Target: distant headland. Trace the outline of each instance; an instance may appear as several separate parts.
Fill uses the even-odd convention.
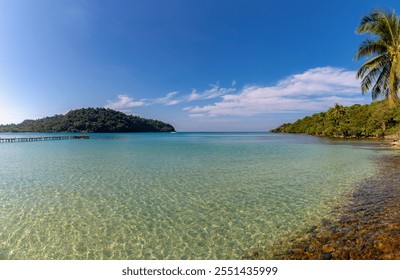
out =
[[[26,120],[19,124],[0,125],[0,132],[100,132],[106,133],[119,132],[174,132],[175,130],[173,126],[158,120],[148,119],[126,114],[115,110],[103,108],[84,108],[73,110],[64,115],[56,115],[35,120]]]
[[[384,138],[399,139],[400,131],[400,110],[396,109],[400,106],[400,103],[395,106],[391,106],[385,101],[376,101],[366,105],[357,104],[347,107],[337,104],[330,108],[325,112],[318,113],[298,120],[293,123],[286,123],[270,131],[280,133],[300,133],[321,136],[348,138]]]

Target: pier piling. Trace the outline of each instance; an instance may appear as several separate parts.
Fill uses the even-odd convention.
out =
[[[40,141],[59,140],[81,139],[89,139],[89,136],[85,135],[79,135],[81,136],[76,135],[74,136],[58,136],[38,137],[24,137],[4,138],[0,138],[0,143],[19,142],[25,142]]]

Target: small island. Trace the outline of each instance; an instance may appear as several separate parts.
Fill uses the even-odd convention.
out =
[[[0,125],[0,132],[92,132],[105,133],[128,132],[174,132],[175,130],[173,126],[158,120],[148,119],[126,114],[115,110],[103,108],[81,108],[83,109],[72,110],[64,115],[56,115],[35,120],[26,120],[19,124]]]

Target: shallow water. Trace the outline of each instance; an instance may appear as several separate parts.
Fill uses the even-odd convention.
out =
[[[360,182],[354,191],[348,203],[339,207],[333,211],[331,218],[323,221],[322,225],[313,227],[309,232],[293,240],[293,245],[275,257],[285,259],[330,259],[341,260],[345,259],[370,260],[400,260],[400,176],[398,170],[400,159],[397,151],[391,154],[379,157],[376,162],[379,171],[369,178]],[[262,252],[257,252],[257,257],[262,259]]]
[[[194,133],[150,134],[92,134],[90,140],[68,140],[22,143],[0,143],[0,259],[239,259],[247,252],[258,249],[273,253],[277,244],[284,246],[290,239],[325,217],[353,191],[355,183],[375,173],[373,161],[379,152],[368,144],[355,146],[350,143],[300,135],[287,135],[263,133]],[[0,137],[10,136],[2,133]]]

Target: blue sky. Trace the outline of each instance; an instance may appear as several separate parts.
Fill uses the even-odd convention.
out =
[[[362,63],[352,59],[363,37],[354,33],[362,16],[377,8],[400,10],[398,1],[336,1],[305,0],[301,1],[241,0],[172,0],[90,1],[14,0],[0,2],[0,123],[4,124],[65,113],[72,109],[87,107],[108,107],[128,113],[169,122],[179,131],[265,131],[285,122],[291,122],[300,117],[325,110],[337,102],[344,105],[371,102],[370,95],[362,96],[354,73]]]

